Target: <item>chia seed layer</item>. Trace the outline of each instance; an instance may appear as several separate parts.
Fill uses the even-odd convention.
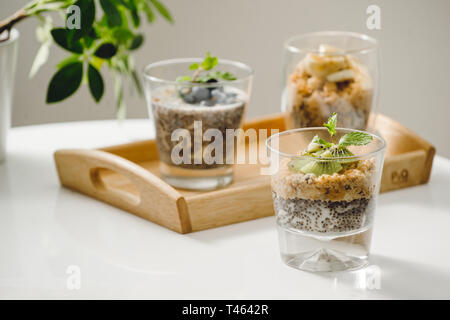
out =
[[[272,187],[275,213],[279,224],[284,227],[303,231],[323,233],[332,232],[346,232],[367,227],[371,224],[374,209],[375,177],[375,166],[373,160],[361,160],[351,164],[348,168],[339,173],[335,173],[331,175],[324,174],[317,177],[312,174],[306,174],[290,171],[287,164],[289,159],[280,162],[280,168],[276,174],[272,176]]]
[[[344,232],[361,229],[370,225],[374,209],[374,200],[365,198],[355,199],[351,201],[333,201],[311,200],[298,198],[292,199],[284,199],[279,197],[273,192],[274,207],[277,214],[277,221],[282,227],[292,228],[303,231],[324,233],[331,232]]]
[[[191,169],[211,169],[228,166],[225,164],[226,154],[226,129],[237,129],[241,127],[247,101],[243,92],[237,92],[237,102],[229,105],[204,106],[187,104],[177,97],[172,90],[166,88],[162,88],[159,93],[153,95],[152,102],[152,111],[155,121],[158,151],[160,160],[169,165],[176,165],[177,167]],[[202,121],[202,138],[205,131],[209,129],[217,129],[222,133],[223,143],[223,164],[217,163],[207,164],[203,160],[201,164],[194,164],[194,121]],[[172,149],[180,142],[171,140],[172,132],[181,128],[186,129],[191,134],[188,140],[191,148],[190,163],[173,164],[171,157]],[[203,151],[212,141],[202,141]]]

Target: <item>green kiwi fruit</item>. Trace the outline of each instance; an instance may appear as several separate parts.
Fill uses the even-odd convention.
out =
[[[308,163],[314,160],[311,159],[303,158],[299,159],[294,159],[289,162],[288,165],[289,170],[295,173],[300,172],[302,167],[306,165]]]
[[[331,175],[335,173],[340,171],[342,169],[342,165],[339,162],[335,161],[324,161],[314,160],[305,164],[300,170],[302,172],[306,174],[311,173],[315,175],[315,176],[319,176],[323,174]]]

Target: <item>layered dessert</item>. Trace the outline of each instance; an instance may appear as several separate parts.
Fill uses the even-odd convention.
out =
[[[332,174],[324,174],[317,176],[312,173],[305,173],[291,170],[292,165],[288,162],[281,163],[282,169],[272,178],[272,187],[274,206],[277,216],[278,224],[283,227],[303,231],[318,233],[332,233],[349,232],[366,229],[371,225],[374,208],[374,200],[372,196],[374,192],[373,176],[374,172],[374,164],[369,160],[365,160],[350,165],[346,168]]]
[[[357,159],[350,150],[349,146],[360,146],[370,143],[372,136],[362,132],[354,132],[346,133],[336,144],[315,136],[305,150],[300,150],[298,158],[281,160],[278,172],[272,176],[272,192],[277,221],[280,227],[296,231],[321,235],[352,234],[366,230],[371,226],[375,205],[376,182],[375,165],[374,159]],[[335,114],[329,121],[331,136],[337,121]]]
[[[198,175],[203,176],[224,174],[220,169],[226,169],[229,175],[231,171],[231,164],[227,164],[227,139],[226,134],[228,129],[235,130],[241,127],[248,99],[247,94],[232,82],[237,79],[233,74],[222,68],[227,68],[227,65],[219,66],[217,57],[213,57],[208,52],[203,61],[191,64],[187,70],[182,72],[191,72],[191,75],[182,75],[170,84],[164,84],[152,89],[151,96],[151,108],[155,123],[158,152],[162,164],[160,169],[164,175],[170,175],[187,177]],[[182,161],[174,161],[174,152],[182,157]],[[182,155],[176,150],[182,142]],[[214,132],[212,137],[205,137],[206,132]],[[209,173],[201,173],[202,169],[207,169]],[[221,137],[223,141],[218,141],[217,135]],[[237,136],[233,137],[234,141],[236,146]],[[214,142],[218,143],[213,147],[209,146]],[[174,137],[174,133],[183,135]],[[200,169],[195,171],[189,169]]]
[[[362,130],[366,129],[373,98],[373,87],[371,77],[365,65],[351,55],[342,53],[341,49],[326,45],[320,45],[317,53],[308,53],[297,65],[294,71],[290,76],[287,83],[286,116],[287,123],[290,128],[319,127],[335,112],[340,115],[338,126],[348,128]]]
[[[187,155],[189,160],[175,166],[187,169],[211,169],[226,166],[226,129],[240,129],[244,117],[244,113],[247,102],[247,97],[245,93],[235,88],[221,85],[215,88],[189,87],[180,88],[162,87],[152,92],[152,110],[155,121],[157,142],[160,160],[168,165],[174,165],[171,156],[172,150],[180,141],[172,141],[172,133],[176,130],[181,128],[187,130],[186,142],[188,142],[187,149],[191,150],[191,154]],[[202,139],[203,135],[208,129],[218,129],[222,134],[223,142],[222,163],[206,163],[203,158],[203,154],[195,154],[194,142],[196,129],[203,147],[198,150],[203,151],[211,142]],[[195,128],[194,121],[201,121],[201,126]],[[187,95],[187,90],[191,91],[187,97],[180,96],[180,91]],[[201,163],[195,163],[195,157],[201,160]]]

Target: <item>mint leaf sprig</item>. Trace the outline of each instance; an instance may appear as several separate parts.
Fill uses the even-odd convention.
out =
[[[204,59],[201,63],[194,63],[189,66],[190,70],[194,71],[193,76],[179,76],[176,81],[183,82],[205,83],[210,82],[216,82],[221,79],[228,81],[236,80],[235,76],[229,72],[214,71],[210,71],[215,68],[218,64],[218,58],[210,55],[208,50]],[[210,72],[204,73],[209,70]]]
[[[346,147],[351,146],[361,146],[369,144],[374,139],[369,133],[352,131],[342,136],[337,144],[333,142],[329,142],[317,135],[315,136],[302,154],[302,156],[306,156],[311,158],[296,159],[292,160],[288,163],[289,169],[294,172],[301,172],[306,174],[311,173],[317,176],[324,174],[331,175],[342,170],[354,161],[350,159],[338,159],[344,157],[350,157],[355,155]],[[337,114],[334,113],[323,126],[327,128],[331,138],[336,134]]]
[[[362,132],[351,132],[346,134],[339,140],[339,141],[338,145],[343,147],[352,146],[361,146],[369,144],[372,140],[374,138],[370,135],[366,133]]]
[[[336,113],[332,113],[334,114],[328,119],[327,123],[324,123],[324,126],[328,129],[329,135],[330,133],[331,139],[336,133],[336,129],[335,131],[337,124],[337,115]]]

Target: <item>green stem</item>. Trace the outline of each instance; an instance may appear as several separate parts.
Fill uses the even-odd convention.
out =
[[[192,82],[196,82],[195,81],[198,76],[203,70],[203,68],[199,67],[201,68],[196,69],[192,77]]]

